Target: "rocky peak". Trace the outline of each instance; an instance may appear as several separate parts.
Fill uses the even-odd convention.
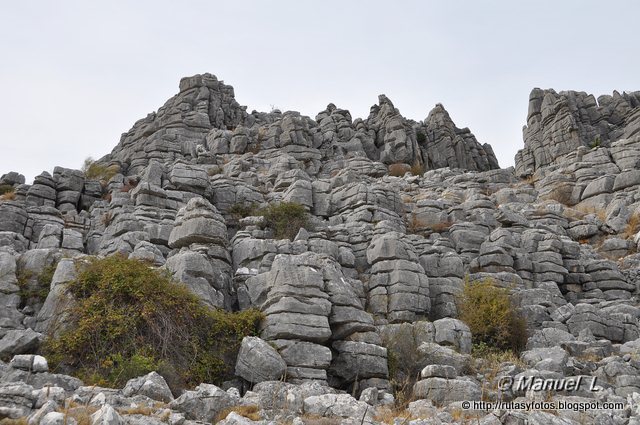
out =
[[[516,173],[521,176],[530,175],[541,167],[561,161],[578,147],[583,146],[588,148],[608,147],[617,140],[635,137],[640,130],[640,92],[622,93],[615,92],[611,95],[604,95],[597,98],[584,92],[566,91],[558,93],[551,89],[544,90],[536,88],[530,93],[527,123],[523,130],[525,147],[516,154]]]
[[[427,169],[434,169],[446,167],[482,171],[500,168],[491,146],[487,144],[481,145],[468,128],[461,129],[457,127],[442,104],[438,103],[430,112],[422,124],[418,124],[415,128],[425,164]]]
[[[136,122],[130,130],[122,135],[120,142],[103,161],[118,164],[128,174],[134,174],[143,169],[151,158],[170,160],[196,158],[197,145],[203,145],[207,134],[211,129],[232,129],[245,121],[247,115],[245,109],[236,102],[233,88],[220,81],[212,74],[203,74],[181,79],[179,93],[171,98],[156,112],[150,114],[145,118]]]
[[[428,140],[418,140],[414,121],[403,117],[390,99],[384,94],[379,95],[377,104],[372,107],[368,118],[353,121],[349,111],[338,108],[332,103],[313,120],[293,111],[283,113],[279,111],[246,113],[246,108],[236,101],[233,88],[209,73],[183,78],[180,82],[179,93],[167,101],[158,111],[135,123],[131,130],[123,134],[119,144],[100,162],[119,166],[125,175],[139,174],[152,158],[168,164],[178,160],[194,161],[200,163],[215,163],[214,155],[254,153],[285,148],[296,157],[328,159],[335,157],[363,157],[389,165],[397,163],[424,166],[429,169],[449,166],[471,170],[485,170],[497,168],[497,161],[490,148],[480,146],[472,135],[463,135],[461,130],[457,129],[448,116],[429,125],[431,129],[443,125],[448,129],[434,130],[439,134],[452,134],[443,144],[439,136]],[[446,146],[447,152],[441,159],[434,152],[440,149],[428,146],[432,142]]]

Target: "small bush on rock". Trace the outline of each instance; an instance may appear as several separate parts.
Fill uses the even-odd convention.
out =
[[[97,180],[106,183],[114,176],[119,173],[119,167],[115,166],[116,165],[108,166],[97,163],[93,158],[89,157],[85,159],[82,168],[82,170],[88,180]]]
[[[303,205],[292,202],[283,202],[278,204],[273,204],[261,209],[258,213],[264,216],[266,226],[274,230],[274,238],[279,239],[286,238],[290,240],[294,239],[300,228],[308,228],[308,215]]]
[[[474,344],[480,344],[500,350],[512,350],[517,353],[523,349],[527,341],[526,319],[513,307],[508,289],[498,287],[489,279],[479,281],[466,283],[462,293],[458,299],[459,318],[469,326]]]
[[[232,217],[233,219],[237,220],[257,214],[259,209],[256,203],[245,204],[247,203],[235,203],[229,208],[228,212]]]
[[[157,369],[161,374],[166,371],[175,386],[188,386],[204,382],[219,384],[233,375],[233,366],[243,337],[256,334],[262,314],[254,310],[233,313],[207,308],[188,288],[172,281],[168,274],[149,267],[145,263],[120,256],[114,256],[103,259],[93,259],[80,268],[77,279],[69,283],[69,289],[77,301],[64,330],[57,337],[46,340],[44,351],[53,366],[62,370],[76,373],[88,383],[120,387],[130,379]]]
[[[46,299],[50,290],[50,285],[58,263],[57,260],[51,264],[45,267],[36,275],[31,271],[24,268],[19,268],[16,273],[17,283],[21,300],[21,306],[23,307],[28,304],[42,304]],[[36,285],[32,282],[33,276],[35,275]]]
[[[5,185],[1,185],[0,188],[0,200],[9,201],[13,200],[16,198],[16,194],[15,189],[11,186]]]
[[[388,171],[390,176],[398,177],[402,177],[408,172],[412,169],[411,168],[408,164],[400,163],[395,163],[390,165],[389,164]]]
[[[7,193],[15,191],[12,185],[4,184],[0,184],[0,195],[3,195]]]

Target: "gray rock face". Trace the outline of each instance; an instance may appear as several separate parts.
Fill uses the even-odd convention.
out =
[[[121,415],[111,406],[109,404],[105,404],[91,416],[92,425],[123,425],[125,422]]]
[[[469,379],[450,379],[439,377],[429,377],[417,382],[414,387],[414,394],[416,398],[432,400],[436,405],[444,405],[458,401],[473,400],[479,400],[481,396],[481,390],[479,385],[475,382]]]
[[[235,368],[236,375],[241,377],[252,383],[277,380],[281,379],[286,371],[287,365],[278,352],[266,342],[259,338],[255,337],[245,337],[242,341]]]
[[[372,414],[367,406],[367,403],[355,399],[347,394],[324,394],[326,395],[311,396],[304,399],[304,412],[309,415],[313,415],[327,417],[335,417],[349,419],[371,420]]]
[[[228,241],[224,219],[218,212],[216,208],[203,198],[195,197],[189,201],[185,207],[179,210],[176,219],[175,225],[169,238],[169,246],[173,248],[180,248],[195,243],[226,245]]]
[[[414,321],[419,318],[427,316],[430,309],[429,286],[428,279],[411,246],[402,241],[402,235],[395,233],[388,233],[373,238],[367,250],[367,260],[372,266],[371,271],[372,275],[368,283],[368,301],[369,309],[379,323],[390,322]]]
[[[56,335],[68,326],[68,312],[75,304],[75,300],[73,296],[67,288],[67,284],[77,278],[77,269],[76,265],[72,259],[67,258],[60,260],[53,275],[49,292],[45,301],[36,318],[35,330],[50,335]]]
[[[349,386],[356,380],[379,379],[386,380],[388,374],[386,356],[386,350],[373,340],[365,342],[357,339],[362,335],[375,330],[371,316],[365,312],[359,298],[343,273],[340,265],[334,260],[313,252],[299,255],[276,255],[270,271],[247,279],[245,285],[251,304],[261,309],[267,315],[262,325],[261,338],[274,343],[287,365],[287,377],[294,382],[309,380],[327,380],[327,370],[339,386]],[[335,352],[335,357],[327,346],[330,336],[336,341],[331,346]],[[357,340],[346,341],[349,337]]]
[[[435,330],[435,342],[441,345],[452,345],[456,350],[462,354],[470,354],[472,346],[471,341],[471,332],[468,326],[460,320],[447,318],[437,320],[433,323]]]
[[[24,234],[26,225],[28,220],[28,215],[23,205],[16,202],[0,202],[0,214],[3,218],[0,222],[0,231],[7,232],[13,232],[22,235]]]
[[[131,130],[123,135],[118,145],[108,157],[109,161],[129,165],[129,172],[134,173],[144,167],[150,159],[171,160],[186,158],[193,158],[197,156],[196,146],[204,144],[206,135],[211,128],[225,128],[235,127],[243,121],[246,115],[245,110],[235,101],[233,88],[225,84],[209,73],[181,79],[180,92],[155,113],[150,114],[144,119],[137,121]]]
[[[415,128],[417,134],[419,146],[425,160],[426,169],[434,169],[447,167],[478,171],[485,171],[499,168],[498,162],[490,145],[486,144],[481,145],[468,128],[461,129],[455,126],[448,113],[441,104],[437,104],[429,113],[428,117],[424,121],[424,125]]]
[[[543,90],[536,88],[530,94],[527,124],[523,131],[525,146],[516,156],[516,174],[521,176],[533,174],[538,168],[551,164],[557,159],[581,147],[607,147],[617,140],[635,137],[640,127],[640,117],[637,113],[640,94],[637,92],[620,94],[616,91],[610,96],[600,96],[597,101],[593,95],[573,91],[556,93],[552,90]],[[637,167],[636,156],[625,164],[625,168]]]
[[[0,386],[0,416],[15,419],[27,416],[30,412],[34,403],[33,388],[32,386],[22,383],[12,383]]]
[[[42,334],[36,332],[31,329],[25,329],[23,330],[10,330],[5,333],[2,339],[0,339],[0,358],[6,358],[16,354],[20,354],[34,352],[37,350],[43,338]]]
[[[203,421],[211,423],[221,411],[233,405],[236,400],[227,393],[214,385],[206,384],[201,384],[192,391],[185,391],[181,396],[170,403],[171,408],[183,413],[189,419]]]

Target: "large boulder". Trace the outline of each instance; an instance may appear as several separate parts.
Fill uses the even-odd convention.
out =
[[[235,370],[236,375],[241,377],[250,382],[257,383],[265,381],[278,380],[285,374],[287,365],[278,352],[273,347],[263,340],[257,337],[244,337],[238,355]]]
[[[151,372],[144,376],[132,379],[128,381],[123,390],[123,394],[128,397],[136,395],[143,395],[155,400],[168,403],[174,399],[170,389],[168,385],[162,376],[155,372]]]
[[[174,228],[171,232],[169,239],[169,246],[172,248],[179,248],[188,246],[194,243],[226,245],[228,242],[226,225],[223,217],[219,214],[217,209],[209,202],[203,198],[199,197],[195,197],[190,199],[185,207],[181,208],[176,216]]]
[[[203,421],[210,423],[214,420],[221,411],[237,403],[238,399],[235,399],[226,392],[214,385],[208,384],[201,384],[192,391],[185,391],[181,396],[170,403],[170,408],[177,410],[185,414],[188,419]]]

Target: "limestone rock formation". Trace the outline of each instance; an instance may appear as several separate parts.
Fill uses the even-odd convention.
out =
[[[611,95],[604,95],[597,98],[584,92],[569,91],[557,93],[553,90],[543,90],[536,88],[530,93],[527,124],[523,131],[525,147],[516,154],[516,175],[521,176],[531,175],[539,168],[550,164],[581,147],[609,147],[618,140],[636,140],[640,131],[640,92],[623,93],[622,95],[616,91]],[[624,169],[638,167],[638,163],[632,162]]]
[[[504,380],[546,378],[597,379],[599,390],[543,394],[548,402],[615,402],[620,409],[546,412],[503,411],[466,413],[474,423],[635,423],[639,420],[640,268],[640,100],[637,92],[596,98],[580,92],[532,91],[523,148],[518,154],[515,168],[500,169],[490,146],[478,142],[469,129],[458,128],[442,105],[437,105],[421,123],[406,119],[386,96],[381,95],[366,119],[355,118],[332,103],[312,119],[294,111],[248,112],[235,99],[233,89],[209,73],[182,79],[178,94],[123,135],[115,149],[84,172],[60,167],[41,174],[29,185],[17,171],[1,174],[0,208],[0,416],[40,424],[61,422],[70,405],[85,407],[95,423],[168,423],[189,425],[217,420],[224,424],[258,423],[240,415],[257,415],[262,422],[302,423],[304,418],[375,424],[394,415],[394,398],[411,389],[416,398],[395,422],[403,422],[409,413],[435,423],[453,423],[462,401],[538,399],[540,392],[499,387]],[[174,394],[170,371],[163,369],[132,379],[120,390],[85,385],[76,378],[49,371],[47,361],[38,355],[43,338],[58,336],[69,324],[69,310],[78,302],[68,289],[86,258],[119,254],[167,271],[209,307],[234,311],[257,308],[265,315],[257,335],[245,338],[234,362],[236,377],[217,386],[209,383]],[[480,280],[508,289],[512,305],[526,319],[527,341],[520,358],[494,365],[479,357],[473,327],[461,321],[458,309],[462,289]],[[284,203],[283,214],[274,218],[267,207]],[[287,211],[288,202],[306,214],[304,220]]]

